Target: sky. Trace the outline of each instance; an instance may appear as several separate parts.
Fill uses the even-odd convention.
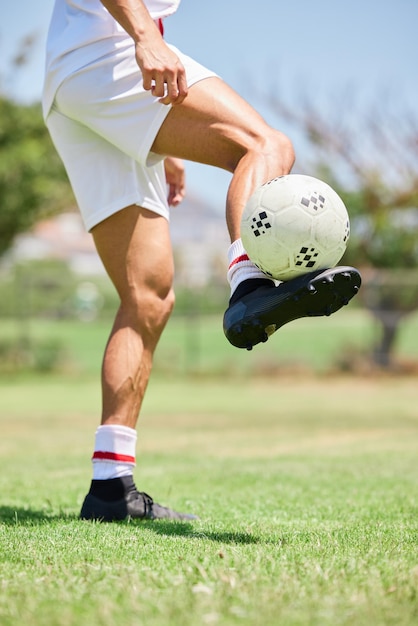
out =
[[[278,121],[261,94],[281,91],[285,99],[297,105],[298,93],[311,93],[326,106],[332,106],[333,97],[350,90],[367,103],[387,91],[395,93],[401,110],[418,106],[418,0],[287,0],[265,0],[261,3],[247,0],[182,0],[178,13],[166,20],[166,39],[216,72],[253,105],[272,125],[279,126]],[[43,49],[54,0],[20,0],[8,3],[0,24],[0,86],[3,93],[22,102],[40,101],[43,76]],[[189,187],[222,210],[230,175],[219,170],[188,163],[187,178]],[[24,68],[14,72],[12,61],[20,51],[23,38],[28,35],[37,36],[30,60]],[[295,143],[296,153],[304,148],[285,126],[280,129],[291,135]]]

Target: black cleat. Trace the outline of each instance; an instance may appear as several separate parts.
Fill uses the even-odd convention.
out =
[[[361,285],[361,276],[355,268],[342,266],[329,269],[316,271],[282,283],[277,286],[270,280],[257,282],[250,279],[241,284],[233,295],[224,316],[223,325],[225,335],[232,345],[249,350],[258,343],[267,341],[271,334],[288,322],[304,317],[319,316],[329,316],[348,303],[357,293]]]
[[[179,513],[156,503],[148,494],[138,491],[131,476],[107,480],[93,480],[89,492],[85,498],[80,515],[80,519],[110,522],[123,520],[129,518],[153,520],[158,519],[191,521],[198,519],[195,515]]]

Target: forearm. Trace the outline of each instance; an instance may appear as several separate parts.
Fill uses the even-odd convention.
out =
[[[142,0],[101,0],[102,3],[112,16],[124,29],[132,38],[136,42],[141,42],[149,36],[159,35],[159,32],[148,10],[145,6]]]

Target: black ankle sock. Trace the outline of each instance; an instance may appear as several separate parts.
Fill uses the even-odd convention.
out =
[[[230,305],[234,304],[238,300],[260,287],[275,287],[274,283],[271,279],[265,278],[253,278],[242,281],[238,286],[232,295],[229,302]]]
[[[107,502],[117,501],[123,498],[128,491],[136,488],[132,476],[125,476],[125,477],[103,480],[92,480],[89,493],[97,498]]]

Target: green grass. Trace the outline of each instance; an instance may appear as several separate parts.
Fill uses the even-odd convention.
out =
[[[209,374],[238,375],[251,373],[265,375],[285,371],[302,372],[311,371],[322,372],[331,370],[348,355],[359,353],[370,353],[371,347],[378,338],[380,330],[369,314],[362,309],[346,309],[329,318],[303,319],[288,325],[265,345],[255,347],[254,351],[236,350],[226,341],[222,331],[222,314],[206,317],[172,317],[159,344],[155,358],[155,373],[182,373],[191,372]],[[95,373],[99,370],[101,357],[111,326],[110,320],[87,323],[72,321],[33,320],[23,329],[32,341],[61,342],[66,355],[66,371],[84,374]],[[416,360],[418,353],[418,314],[405,319],[401,326],[395,349],[395,357],[403,360]],[[2,320],[0,324],[0,341],[5,338],[9,341],[21,334],[22,330],[15,321]]]
[[[349,626],[412,626],[418,622],[418,426],[416,379],[404,378],[277,377],[266,380],[244,377],[236,379],[156,378],[151,382],[139,429],[137,483],[164,504],[198,513],[200,520],[194,523],[128,522],[113,525],[82,522],[76,518],[90,478],[90,458],[99,409],[98,380],[85,376],[0,380],[0,453],[3,469],[0,478],[0,622],[2,626],[30,623],[35,626],[190,626],[210,624],[230,626]]]

